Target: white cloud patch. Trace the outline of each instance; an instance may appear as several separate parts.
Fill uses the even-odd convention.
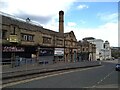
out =
[[[116,23],[107,23],[105,24],[95,28],[79,28],[71,27],[73,28],[66,26],[65,31],[65,32],[69,32],[69,31],[73,30],[76,36],[77,40],[80,40],[85,37],[95,37],[97,39],[103,39],[104,41],[107,40],[109,41],[111,46],[118,46],[118,24]]]
[[[86,5],[82,4],[83,5],[80,5],[77,7],[79,10],[87,8],[90,8]]]
[[[59,10],[63,10],[66,11],[70,8],[68,7],[76,0],[48,0],[50,1],[46,0],[8,0],[4,2],[4,0],[1,0],[2,2],[7,3],[8,6],[5,8],[0,8],[0,11],[3,11],[10,14],[23,14],[20,12],[25,12],[26,14],[37,15],[37,16],[39,15],[43,16],[47,16],[56,15],[54,14],[58,13]]]
[[[118,13],[114,13],[110,14],[106,13],[98,13],[97,15],[102,21],[113,22],[117,22],[118,20]]]
[[[53,19],[50,21],[45,25],[42,26],[45,28],[47,28],[58,32],[59,23],[58,22],[58,15],[55,16],[51,18]]]
[[[119,2],[119,0],[76,0],[79,2]]]
[[[68,21],[67,26],[71,27],[75,27],[76,25],[76,23],[74,22],[69,22]]]

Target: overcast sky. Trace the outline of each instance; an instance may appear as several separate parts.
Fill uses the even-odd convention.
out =
[[[64,32],[74,31],[74,32],[76,36],[77,40],[82,40],[82,38],[87,37],[93,37],[97,39],[103,39],[104,41],[107,40],[110,42],[110,46],[118,46],[118,1],[120,0],[0,0],[0,11],[13,15],[20,18],[25,19],[29,17],[32,21],[34,21],[38,22],[45,28],[52,29],[50,30],[58,31],[58,24],[59,26],[58,20],[59,22],[58,14],[60,10],[63,10],[65,14],[64,17],[64,22],[65,27],[64,28]]]

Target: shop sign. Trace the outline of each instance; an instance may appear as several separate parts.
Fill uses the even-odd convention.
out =
[[[2,49],[3,52],[24,52],[25,51],[23,47],[10,46],[4,46]]]
[[[14,42],[18,42],[18,38],[17,35],[10,35],[9,42],[12,42],[10,43]]]
[[[55,48],[55,50],[54,55],[57,56],[63,56],[64,54],[64,48]]]
[[[39,52],[40,56],[53,56],[54,52],[53,48],[40,48],[40,51]]]

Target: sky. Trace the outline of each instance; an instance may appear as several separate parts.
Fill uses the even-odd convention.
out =
[[[64,11],[64,32],[74,31],[74,33],[78,41],[81,40],[86,37],[93,37],[97,39],[101,39],[105,41],[107,40],[110,42],[110,46],[118,47],[118,1],[120,0],[0,0],[0,11],[23,19],[30,18],[32,22],[33,21],[37,22],[45,28],[47,28],[58,32],[59,26],[59,11],[62,10]]]

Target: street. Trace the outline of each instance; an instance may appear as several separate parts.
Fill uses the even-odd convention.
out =
[[[102,62],[102,66],[86,68],[78,69],[64,72],[58,73],[51,75],[45,76],[34,78],[30,80],[19,82],[11,84],[9,84],[9,85],[5,87],[7,88],[118,88],[118,83],[120,82],[118,82],[120,78],[117,76],[120,76],[120,72],[115,71],[115,63],[116,65],[115,61],[106,62],[108,61],[104,62]]]

